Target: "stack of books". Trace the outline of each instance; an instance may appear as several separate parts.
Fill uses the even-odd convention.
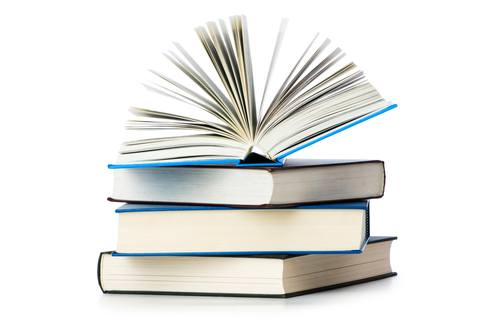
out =
[[[110,200],[127,203],[117,209],[119,219],[117,247],[114,251],[101,253],[98,265],[99,285],[104,293],[174,294],[273,297],[288,297],[395,276],[390,265],[390,246],[395,237],[370,237],[369,199],[382,197],[385,189],[385,169],[382,160],[364,160],[292,159],[286,156],[397,106],[382,98],[360,72],[352,72],[356,65],[349,63],[326,75],[327,69],[334,68],[344,55],[338,48],[323,59],[317,57],[328,46],[328,39],[310,57],[306,55],[313,41],[264,112],[256,111],[247,25],[245,16],[230,17],[232,40],[224,21],[207,23],[209,34],[202,26],[196,30],[226,90],[222,92],[180,45],[175,44],[184,59],[172,52],[166,57],[202,89],[204,96],[160,73],[154,72],[167,86],[152,83],[146,86],[152,91],[185,101],[202,109],[216,118],[216,122],[134,107],[130,110],[136,115],[155,119],[131,121],[130,129],[171,130],[175,129],[203,131],[199,134],[153,138],[124,143],[116,163],[108,166],[114,172],[114,189]],[[287,23],[285,19],[281,24],[271,64],[271,74]],[[316,61],[316,67],[308,69]]]

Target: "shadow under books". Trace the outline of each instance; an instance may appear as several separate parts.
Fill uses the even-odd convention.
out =
[[[290,298],[268,298],[201,296],[173,295],[147,295],[125,294],[102,294],[99,301],[99,308],[104,310],[115,311],[151,312],[167,310],[172,311],[178,311],[191,310],[194,308],[199,308],[205,311],[238,310],[250,310],[254,311],[269,310],[275,310],[279,311],[307,306],[334,305],[336,304],[341,305],[345,304],[346,296],[348,296],[349,302],[356,300],[362,300],[373,296],[377,296],[381,293],[387,294],[397,281],[399,276],[377,280],[372,282],[318,292]]]

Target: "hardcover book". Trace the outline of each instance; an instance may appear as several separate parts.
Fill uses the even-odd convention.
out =
[[[129,257],[113,256],[110,251],[101,253],[98,264],[98,280],[103,293],[120,294],[196,295],[212,296],[278,297],[285,298],[338,288],[395,276],[390,263],[390,247],[395,237],[371,237],[363,253],[356,255],[331,254],[323,255],[263,255],[241,256],[149,256]]]
[[[195,30],[213,67],[204,69],[189,54],[181,45],[174,43],[176,50],[164,54],[167,60],[188,83],[181,83],[170,75],[156,70],[151,70],[151,80],[144,84],[148,90],[168,98],[169,102],[181,101],[200,111],[191,116],[171,112],[179,107],[169,107],[168,111],[132,106],[129,111],[140,118],[129,121],[128,129],[156,132],[156,136],[125,142],[121,148],[115,166],[140,167],[226,163],[235,163],[239,166],[281,166],[284,158],[299,150],[396,107],[393,103],[386,101],[369,82],[353,62],[344,59],[345,55],[340,48],[329,49],[330,39],[318,43],[316,35],[302,53],[284,81],[273,92],[270,84],[284,38],[288,20],[282,20],[270,61],[269,69],[261,98],[257,100],[253,77],[253,69],[247,20],[245,16],[232,16],[228,27],[224,20],[207,23],[207,28],[199,26]],[[217,74],[219,79],[213,80],[207,72],[209,68]],[[274,98],[265,98],[272,93]],[[180,131],[184,134],[174,134]]]
[[[383,195],[385,186],[385,171],[383,162],[375,160],[327,160],[305,159],[287,159],[282,167],[238,167],[234,164],[221,164],[198,166],[127,168],[114,169],[114,184],[112,196],[109,200],[114,201],[141,203],[158,203],[258,207],[277,207],[378,198]]]
[[[289,208],[240,208],[201,206],[127,204],[117,209],[119,217],[117,248],[113,255],[222,255],[267,254],[344,253],[361,253],[369,237],[369,201],[364,201],[305,206]]]

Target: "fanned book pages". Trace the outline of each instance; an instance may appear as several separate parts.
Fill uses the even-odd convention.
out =
[[[199,118],[141,107],[131,107],[130,111],[139,118],[129,122],[127,129],[163,132],[155,137],[126,142],[122,145],[117,161],[111,168],[228,163],[236,162],[239,166],[250,165],[280,166],[285,157],[309,145],[392,109],[397,105],[386,101],[369,82],[353,62],[345,62],[344,54],[340,48],[329,49],[330,40],[318,41],[316,36],[298,57],[292,70],[271,96],[270,87],[287,26],[287,20],[283,19],[278,32],[261,98],[256,97],[249,35],[246,16],[232,16],[228,21],[208,22],[206,28],[200,26],[195,30],[218,76],[218,80],[211,78],[195,59],[180,44],[174,43],[176,50],[164,55],[192,85],[182,84],[170,74],[154,70],[150,71],[159,83],[150,82],[144,85],[152,92],[187,103],[201,112]],[[175,137],[176,132],[184,133]]]

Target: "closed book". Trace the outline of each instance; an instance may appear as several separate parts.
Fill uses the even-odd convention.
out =
[[[385,187],[385,169],[383,161],[373,160],[287,159],[282,167],[236,167],[236,164],[217,164],[200,166],[154,167],[123,167],[113,168],[114,176],[113,194],[108,200],[137,203],[156,203],[256,207],[276,207],[378,198],[383,196]]]
[[[397,275],[392,270],[390,262],[390,248],[395,237],[371,237],[363,253],[356,255],[333,254],[319,255],[315,254],[305,255],[261,255],[239,256],[114,256],[109,252],[101,253],[98,264],[98,281],[103,293],[137,294],[190,295],[221,296],[272,297],[290,297],[368,282]]]
[[[119,216],[118,237],[115,255],[212,255],[273,254],[345,253],[361,253],[369,237],[369,201],[364,201],[340,203],[282,208],[240,208],[201,206],[127,204],[115,210]]]

